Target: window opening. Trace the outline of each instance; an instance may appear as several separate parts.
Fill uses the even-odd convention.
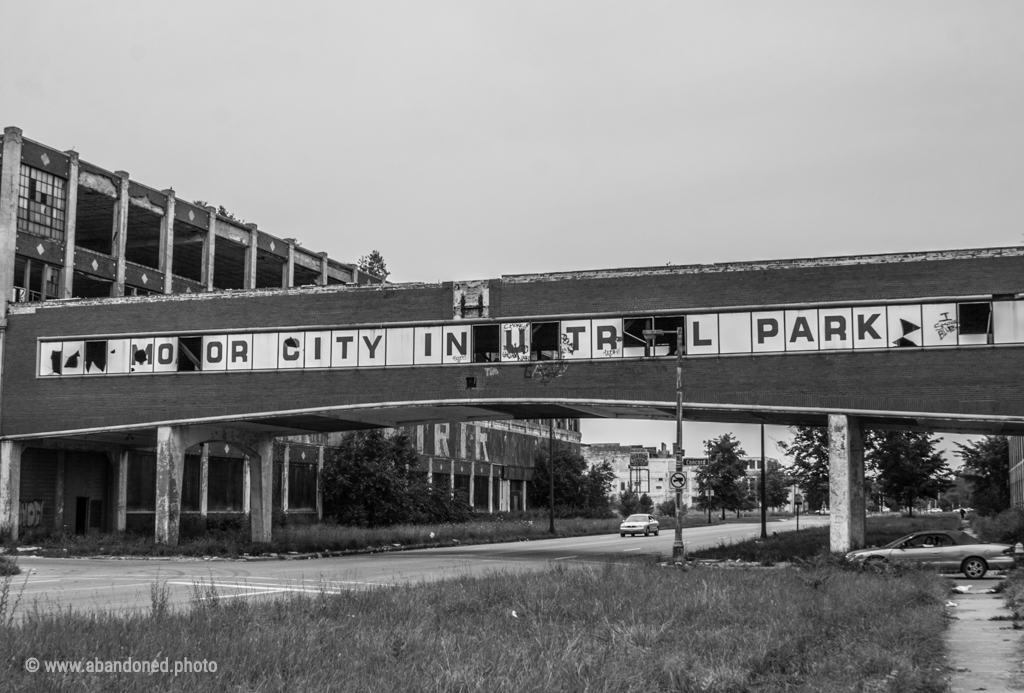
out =
[[[201,370],[201,361],[199,357],[202,353],[202,337],[181,337],[178,341],[178,354],[177,371],[181,372],[188,371],[197,371]]]
[[[647,342],[643,334],[644,331],[653,329],[653,318],[625,318],[623,321],[624,340],[623,345],[623,355],[627,357],[649,356]]]
[[[660,330],[665,333],[657,336],[654,338],[655,351],[654,356],[675,356],[677,352],[677,339],[676,332],[677,328],[684,328],[684,341],[685,339],[685,318],[682,316],[658,316],[654,318],[654,326],[656,330]]]
[[[559,334],[560,330],[558,322],[532,323],[531,340],[531,360],[536,361],[557,359],[559,354]]]
[[[487,363],[500,361],[500,326],[496,324],[492,325],[473,325],[473,348],[474,352],[473,359],[474,362],[483,362]]]
[[[20,172],[17,231],[62,241],[65,236],[66,206],[66,181],[52,174],[22,164]]]
[[[960,334],[989,334],[991,331],[991,304],[987,302],[982,303],[964,303],[958,304],[959,320],[959,328]]]

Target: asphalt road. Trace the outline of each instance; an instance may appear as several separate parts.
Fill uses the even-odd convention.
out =
[[[555,562],[606,562],[659,553],[671,557],[674,534],[669,530],[656,537],[620,537],[616,534],[495,544],[487,544],[298,560],[102,559],[22,557],[18,560],[23,572],[11,582],[11,601],[18,600],[16,614],[30,609],[121,612],[150,609],[154,584],[166,586],[170,605],[184,605],[197,598],[254,599],[295,592],[336,592],[443,579],[457,576],[542,569]],[[684,529],[683,540],[688,551],[760,535],[759,523],[704,526]],[[770,522],[768,532],[794,530],[794,521]],[[801,527],[828,523],[828,518],[801,517]]]

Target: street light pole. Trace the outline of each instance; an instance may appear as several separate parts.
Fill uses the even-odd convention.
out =
[[[684,336],[682,327],[677,327],[676,334],[676,445],[675,453],[676,459],[676,471],[682,474],[684,453],[683,446],[683,366]],[[682,488],[677,488],[675,502],[675,533],[673,547],[673,561],[678,562],[685,561],[685,551],[682,536]]]
[[[549,457],[548,462],[549,484],[549,531],[553,536],[555,533],[554,510],[554,448],[553,419],[549,419]]]
[[[683,327],[677,327],[676,332],[676,441],[674,450],[676,461],[676,473],[682,475],[684,454],[683,443],[683,376],[684,332]],[[685,551],[682,538],[682,485],[675,489],[675,536],[673,546],[673,562],[681,562],[685,560]],[[655,350],[657,337],[672,333],[661,330],[653,329],[643,331],[643,335],[648,344],[648,354],[653,356]]]

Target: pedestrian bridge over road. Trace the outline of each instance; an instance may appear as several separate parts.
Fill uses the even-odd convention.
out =
[[[726,422],[829,425],[833,438],[833,549],[863,543],[862,429],[868,427],[1024,435],[1024,390],[1020,385],[1024,344],[1024,248],[1013,248],[509,276],[483,281],[238,291],[12,304],[4,340],[0,428],[7,469],[19,445],[42,439],[156,447],[161,459],[172,460],[192,441],[211,439],[235,440],[259,455],[274,436],[420,423],[508,418],[675,418],[676,329],[683,329],[682,393],[685,419]],[[254,481],[254,493],[270,493]]]

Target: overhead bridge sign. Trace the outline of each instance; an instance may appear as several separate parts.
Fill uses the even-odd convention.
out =
[[[450,323],[408,326],[333,326],[220,333],[208,332],[49,337],[38,340],[37,377],[54,377],[165,373],[187,371],[220,372],[303,369],[308,370],[486,363],[667,357],[674,355],[676,328],[685,330],[684,356],[810,352],[973,346],[995,344],[1024,344],[1024,300],[897,304],[882,306],[821,306],[812,308],[642,316],[578,318],[558,321],[491,323]]]

